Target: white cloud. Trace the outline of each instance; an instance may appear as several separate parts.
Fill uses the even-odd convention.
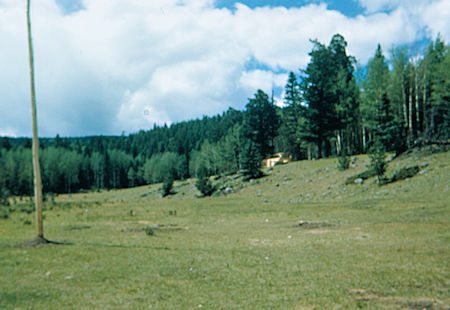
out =
[[[62,12],[53,0],[32,1],[33,36],[34,35],[39,126],[42,136],[66,135],[117,134],[150,128],[155,124],[169,123],[223,112],[230,106],[241,109],[258,88],[270,93],[272,87],[285,87],[287,71],[295,71],[306,66],[312,46],[308,39],[316,39],[327,44],[334,33],[341,33],[349,43],[348,52],[364,62],[373,55],[378,41],[386,51],[394,44],[409,43],[421,38],[424,32],[434,36],[440,31],[448,42],[449,16],[448,0],[416,1],[410,7],[407,1],[360,1],[372,13],[350,18],[321,4],[288,9],[267,7],[251,9],[239,3],[234,11],[214,8],[214,0],[83,0],[83,10],[68,15]],[[0,42],[6,42],[0,50],[0,109],[8,113],[0,113],[0,134],[30,135],[29,90],[24,0],[0,0]],[[250,69],[246,66],[253,60],[260,65]],[[380,12],[388,4],[392,11]]]
[[[273,88],[278,87],[284,87],[286,83],[287,79],[287,74],[275,74],[271,71],[263,70],[255,70],[247,72],[243,72],[240,79],[240,83],[243,87],[248,89],[250,93],[255,90],[260,89],[269,94],[270,94]]]

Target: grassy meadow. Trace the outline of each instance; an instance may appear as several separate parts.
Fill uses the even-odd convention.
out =
[[[402,167],[419,164],[420,172],[412,178],[379,187],[373,177],[360,184],[344,185],[346,179],[365,170],[369,160],[367,156],[356,156],[350,169],[339,172],[336,159],[301,161],[275,167],[262,179],[245,183],[232,176],[214,180],[228,185],[232,193],[216,197],[196,198],[195,180],[179,181],[174,184],[175,195],[161,199],[159,192],[160,184],[116,191],[61,195],[46,202],[44,228],[45,238],[68,244],[27,247],[20,244],[35,237],[34,213],[23,212],[29,204],[28,199],[13,198],[11,207],[16,209],[5,219],[0,219],[0,309],[338,309],[450,309],[450,190],[450,152],[415,152],[389,162],[387,176]]]

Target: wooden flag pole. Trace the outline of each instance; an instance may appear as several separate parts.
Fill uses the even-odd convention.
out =
[[[30,72],[31,99],[32,115],[32,127],[33,131],[32,148],[33,163],[34,179],[34,189],[36,213],[37,237],[43,239],[43,232],[42,209],[43,200],[42,197],[42,185],[40,168],[39,155],[39,142],[37,130],[37,122],[36,101],[35,86],[34,69],[34,65],[32,41],[31,29],[30,8],[30,0],[27,0],[27,19],[28,41],[29,60]]]

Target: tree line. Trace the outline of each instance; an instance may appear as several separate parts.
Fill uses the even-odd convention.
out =
[[[275,106],[273,97],[259,90],[249,100],[242,112],[231,108],[219,115],[161,126],[126,136],[65,138],[60,137],[41,139],[41,161],[44,192],[69,193],[82,190],[124,188],[176,179],[241,172],[248,178],[260,177],[260,160],[276,152],[285,152],[295,160],[366,153],[375,145],[381,145],[384,151],[400,153],[414,146],[432,143],[448,143],[449,136],[450,94],[450,71],[449,46],[438,36],[420,56],[413,57],[405,47],[394,47],[387,58],[379,44],[366,67],[359,66],[355,58],[346,53],[347,42],[341,35],[335,34],[328,45],[314,40],[307,69],[290,73],[284,92],[284,107]],[[26,138],[4,138],[0,139],[0,195],[31,195],[33,190],[31,152],[31,140]]]

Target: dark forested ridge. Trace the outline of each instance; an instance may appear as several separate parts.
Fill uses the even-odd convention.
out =
[[[244,111],[230,109],[221,115],[177,123],[170,126],[156,126],[152,129],[125,136],[100,136],[69,138],[40,138],[44,191],[56,193],[75,192],[80,190],[121,188],[159,182],[167,178],[182,179],[200,174],[205,175],[233,173],[240,171],[250,178],[259,176],[259,166],[261,159],[275,152],[284,152],[290,154],[294,160],[363,153],[369,151],[374,144],[380,146],[386,151],[400,153],[414,146],[435,143],[447,144],[449,137],[450,99],[450,62],[449,47],[439,37],[418,57],[411,57],[407,49],[399,47],[391,49],[387,57],[379,44],[364,70],[356,68],[356,59],[346,53],[347,43],[341,35],[334,35],[328,46],[313,40],[314,47],[310,53],[311,60],[306,69],[297,73],[291,72],[285,89],[284,108],[277,107],[268,95],[259,90],[249,99]],[[33,189],[32,178],[31,139],[2,137],[0,141],[0,198],[9,195],[30,195]]]

